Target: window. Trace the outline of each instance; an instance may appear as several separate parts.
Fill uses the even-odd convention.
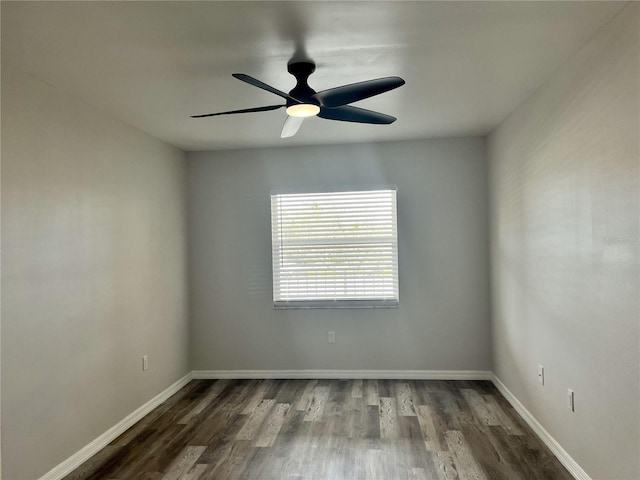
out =
[[[389,307],[398,306],[397,228],[396,189],[381,190],[294,194],[272,194],[271,199],[273,277],[274,307],[279,308],[328,308]]]

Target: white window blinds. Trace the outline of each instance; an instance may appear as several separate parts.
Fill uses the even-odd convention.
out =
[[[281,308],[354,307],[397,306],[398,300],[397,223],[396,190],[374,190],[344,192],[297,194],[275,194],[271,196],[271,207],[274,305]]]

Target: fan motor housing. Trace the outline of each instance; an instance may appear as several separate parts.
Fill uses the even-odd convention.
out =
[[[287,68],[289,73],[295,77],[297,82],[296,86],[288,94],[295,99],[303,103],[316,105],[320,106],[320,102],[314,98],[311,97],[317,93],[307,84],[308,77],[315,71],[316,67],[314,63],[308,62],[297,62],[288,64]],[[287,106],[295,104],[295,102],[287,98]]]

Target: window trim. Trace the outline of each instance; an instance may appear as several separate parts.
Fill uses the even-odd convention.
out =
[[[379,185],[361,186],[331,187],[326,189],[302,190],[296,189],[272,190],[270,194],[270,221],[272,240],[272,292],[273,308],[281,310],[296,309],[376,309],[399,308],[399,282],[398,223],[397,185]],[[359,299],[293,300],[275,300],[275,267],[273,263],[275,259],[273,240],[273,214],[271,201],[274,195],[306,195],[357,192],[379,191],[380,190],[395,191],[395,249],[396,293],[396,298]]]

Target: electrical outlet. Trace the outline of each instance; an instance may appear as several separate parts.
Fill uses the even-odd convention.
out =
[[[544,385],[544,368],[542,365],[538,365],[538,382],[542,385]]]
[[[574,391],[570,389],[568,389],[567,394],[567,406],[573,413],[575,410],[575,404]]]
[[[145,371],[148,369],[148,355],[144,355],[142,358],[142,370]]]
[[[328,343],[334,343],[336,342],[335,331],[328,331]]]

